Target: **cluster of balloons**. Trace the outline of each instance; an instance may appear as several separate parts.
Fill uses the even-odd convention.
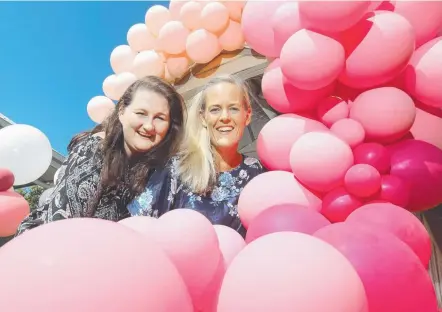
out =
[[[128,30],[127,37],[128,44],[117,46],[110,55],[110,62],[114,73],[106,78],[103,83],[103,91],[106,96],[97,96],[91,99],[87,107],[88,114],[94,122],[101,123],[115,106],[112,100],[118,100],[129,86],[138,78],[150,75],[161,77],[171,82],[182,77],[193,63],[202,64],[209,62],[224,50],[231,51],[243,48],[245,41],[241,27],[241,17],[245,1],[213,1],[197,0],[193,1],[173,0],[169,2],[169,8],[159,5],[155,5],[149,8],[145,16],[145,23],[139,23],[134,25]]]

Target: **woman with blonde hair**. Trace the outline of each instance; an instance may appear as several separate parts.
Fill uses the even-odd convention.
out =
[[[202,213],[214,224],[222,224],[231,227],[242,234],[246,233],[238,217],[237,205],[240,192],[251,179],[264,171],[263,167],[257,159],[243,155],[238,152],[238,147],[244,131],[251,121],[251,105],[246,85],[241,81],[231,76],[214,78],[207,83],[188,108],[188,117],[185,128],[185,133],[178,156],[171,159],[162,176],[156,177],[168,180],[162,192],[154,191],[148,187],[128,208],[132,215],[148,215],[156,217],[172,209],[185,208],[193,209]],[[163,198],[154,198],[153,193],[162,194]]]

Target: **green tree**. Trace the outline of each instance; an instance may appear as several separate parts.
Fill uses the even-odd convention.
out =
[[[35,186],[28,187],[21,189],[15,190],[20,194],[26,199],[29,204],[31,211],[36,208],[38,207],[39,198],[44,191],[45,190],[44,188],[40,186],[34,185]]]

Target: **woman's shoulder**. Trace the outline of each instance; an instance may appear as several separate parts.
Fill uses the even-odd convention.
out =
[[[82,155],[94,153],[100,150],[103,139],[102,137],[95,134],[89,134],[86,136],[75,145],[72,150],[71,153],[75,154],[79,154]]]

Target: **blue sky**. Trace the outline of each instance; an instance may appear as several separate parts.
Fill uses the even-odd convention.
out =
[[[29,124],[38,128],[48,136],[54,149],[65,155],[67,145],[73,135],[94,125],[87,115],[86,108],[88,102],[94,95],[102,95],[102,82],[112,71],[108,60],[113,48],[121,44],[126,44],[126,35],[129,28],[135,23],[144,22],[144,14],[151,5],[160,4],[167,6],[168,2],[123,2],[0,2],[0,86],[1,91],[0,112],[17,123]]]

